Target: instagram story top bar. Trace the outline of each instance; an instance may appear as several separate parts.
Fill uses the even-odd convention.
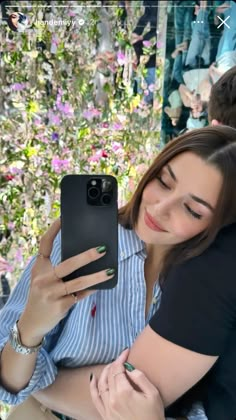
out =
[[[74,5],[42,5],[37,3],[33,4],[33,3],[30,5],[25,5],[21,7],[26,8],[32,8],[35,6],[45,8],[81,8],[79,9],[86,8],[99,8],[103,5],[84,4]],[[157,6],[165,8],[169,5],[167,5],[167,1],[165,2],[163,1]],[[119,4],[114,4],[116,5],[106,5],[106,8],[117,8]],[[6,7],[19,7],[19,4],[14,5],[10,4],[5,4]],[[192,8],[192,5],[184,5],[185,8]],[[129,7],[134,8],[137,6],[131,3]],[[211,4],[206,6],[208,8],[212,8]],[[150,9],[151,7],[156,8],[156,6],[149,5]],[[178,5],[173,4],[172,6],[174,7],[178,7]]]

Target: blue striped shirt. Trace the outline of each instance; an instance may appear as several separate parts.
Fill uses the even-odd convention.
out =
[[[101,364],[107,363],[118,356],[123,349],[132,345],[137,336],[145,327],[158,308],[160,301],[161,291],[157,281],[154,287],[153,292],[153,298],[147,318],[145,320],[146,294],[146,286],[144,272],[144,264],[146,256],[145,245],[137,236],[134,231],[124,229],[119,224],[119,276],[117,286],[111,290],[99,291],[76,304],[62,321],[47,335],[44,347],[38,352],[35,369],[29,384],[17,394],[12,394],[0,386],[0,400],[12,404],[19,404],[31,394],[50,385],[55,380],[58,366],[77,367],[86,365]],[[36,257],[34,257],[24,272],[12,293],[7,303],[0,313],[0,349],[3,348],[8,339],[10,329],[22,313],[26,303],[29,287],[31,270]],[[55,239],[51,258],[52,264],[56,266],[61,260],[61,244],[60,233]]]

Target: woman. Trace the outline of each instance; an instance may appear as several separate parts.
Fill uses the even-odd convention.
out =
[[[56,239],[51,256],[50,248],[44,251],[45,258],[38,258],[37,264],[41,263],[39,273],[29,288],[30,273],[34,260],[32,261],[1,314],[0,346],[3,350],[1,354],[1,383],[0,398],[11,404],[19,403],[33,393],[48,387],[45,391],[38,392],[36,398],[48,398],[47,405],[76,417],[77,413],[72,410],[74,391],[83,418],[98,418],[88,399],[88,379],[92,368],[79,369],[80,391],[72,385],[72,376],[77,374],[76,369],[58,370],[61,365],[67,368],[108,363],[126,347],[131,347],[137,336],[145,328],[131,349],[131,362],[146,373],[160,392],[165,405],[169,405],[200,380],[216,361],[219,354],[213,355],[198,354],[181,347],[175,347],[147,326],[160,304],[160,289],[158,278],[161,273],[163,279],[172,265],[200,254],[212,243],[219,230],[225,225],[236,221],[236,203],[233,185],[228,181],[236,178],[236,153],[235,130],[228,127],[210,127],[185,134],[166,146],[143,177],[132,199],[119,213],[119,278],[117,287],[109,291],[99,291],[77,304],[73,305],[81,280],[64,284],[60,279],[71,269],[99,257],[96,251],[78,256],[72,267],[65,263],[57,265],[60,260],[60,236]],[[22,343],[27,347],[39,347],[38,351],[26,357],[15,352],[7,341],[10,329],[18,319],[19,331]],[[106,280],[104,273],[97,273],[86,278],[87,285]],[[155,350],[155,363],[150,367],[153,362],[153,354],[144,361],[140,354],[147,354]],[[93,373],[102,372],[102,366],[93,367]],[[62,383],[66,384],[61,395],[57,389]],[[64,374],[68,376],[69,382],[65,382]],[[183,373],[182,366],[183,360],[186,368]],[[173,381],[173,375],[178,377],[178,381]],[[41,346],[44,336],[47,342]],[[83,281],[82,290],[86,287]]]
[[[14,13],[13,13],[8,17],[7,22],[10,29],[15,32],[24,32],[27,27],[28,23],[28,17],[21,13],[16,12]]]

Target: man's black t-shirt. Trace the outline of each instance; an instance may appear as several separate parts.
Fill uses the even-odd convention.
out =
[[[213,244],[201,255],[172,268],[163,283],[163,292],[160,307],[150,322],[150,327],[161,336],[174,343],[183,347],[199,353],[219,357],[216,363],[200,382],[190,390],[167,410],[167,414],[173,416],[184,415],[194,401],[202,400],[208,420],[236,420],[236,414],[236,223],[221,230]]]

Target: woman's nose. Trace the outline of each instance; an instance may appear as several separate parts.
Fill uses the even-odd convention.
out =
[[[168,220],[175,203],[175,199],[173,198],[165,198],[167,199],[160,200],[155,206],[155,214],[158,220],[161,222],[161,220]]]

